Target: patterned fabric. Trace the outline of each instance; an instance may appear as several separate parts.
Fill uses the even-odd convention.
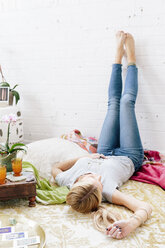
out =
[[[74,142],[80,146],[82,148],[90,153],[96,153],[97,151],[97,139],[96,139],[93,137],[87,137],[83,136],[79,130],[76,129],[72,131],[68,134],[63,134],[61,137],[61,138],[66,139],[70,141]]]
[[[28,200],[13,200],[5,202],[0,202],[0,215],[9,214],[10,218],[19,215],[35,221],[45,230],[46,236],[46,244],[45,248],[118,248],[163,248],[165,243],[165,237],[164,233],[165,229],[165,213],[164,200],[165,192],[160,187],[131,180],[122,186],[120,190],[128,195],[132,195],[138,199],[146,201],[152,205],[153,211],[150,219],[129,236],[121,240],[115,240],[96,230],[93,225],[91,214],[82,214],[74,211],[66,204],[60,204],[44,206],[45,205],[38,204],[33,208],[28,207]],[[122,218],[127,219],[133,213],[126,208],[112,204],[104,203],[103,205],[107,208],[120,214]]]

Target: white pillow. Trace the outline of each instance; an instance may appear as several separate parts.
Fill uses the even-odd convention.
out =
[[[45,139],[37,141],[27,144],[27,154],[24,155],[23,160],[23,161],[27,161],[31,163],[38,169],[40,176],[46,178],[50,180],[52,176],[51,175],[51,169],[54,164],[58,162],[64,161],[69,159],[76,158],[80,156],[84,156],[88,154],[88,152],[83,149],[78,145],[70,141],[60,138],[48,138],[50,139]]]

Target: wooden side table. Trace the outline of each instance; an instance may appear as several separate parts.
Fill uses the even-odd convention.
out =
[[[29,200],[29,207],[35,207],[36,203],[35,204],[36,194],[36,180],[34,179],[33,181],[29,182],[24,181],[16,182],[12,182],[7,179],[6,178],[6,183],[2,185],[0,185],[0,201],[10,200],[11,199],[24,198],[28,198]],[[32,174],[32,172],[23,172],[26,173],[28,176],[28,173]]]

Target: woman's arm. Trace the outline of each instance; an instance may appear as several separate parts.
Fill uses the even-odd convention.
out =
[[[145,208],[150,214],[152,210],[150,205],[147,203],[143,201],[141,201],[132,196],[126,194],[121,192],[120,191],[116,189],[113,194],[112,197],[112,203],[119,205],[122,205],[126,207],[131,210],[131,211],[136,212],[141,208]]]
[[[107,228],[107,235],[109,235],[114,238],[120,239],[125,237],[130,233],[133,231],[143,223],[150,217],[152,210],[151,206],[148,203],[138,200],[135,198],[131,196],[125,194],[117,190],[116,189],[112,196],[112,203],[119,205],[125,206],[126,207],[135,213],[128,219],[114,222],[111,226]]]
[[[87,154],[80,157],[68,160],[54,164],[52,168],[52,174],[54,178],[60,173],[69,169],[81,158],[85,157],[89,157],[93,159],[103,158],[105,159],[106,157],[102,154],[95,153],[91,154]]]
[[[52,175],[54,178],[55,180],[55,178],[58,174],[71,168],[80,158],[79,156],[78,158],[76,158],[72,159],[57,163],[53,165],[51,173],[52,173]]]

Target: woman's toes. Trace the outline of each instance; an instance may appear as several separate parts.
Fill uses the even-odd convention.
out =
[[[115,63],[117,63],[121,64],[122,58],[124,54],[124,45],[126,37],[125,33],[123,32],[125,31],[118,31],[116,34],[116,52],[115,59]]]
[[[121,31],[117,31],[116,35],[119,36],[121,33]]]
[[[125,32],[124,34],[124,39],[128,38],[127,37],[127,34]]]
[[[126,32],[127,37],[131,36],[131,34],[127,32],[127,34]]]
[[[132,35],[130,33],[126,33],[126,39],[127,37],[126,44],[127,44],[131,43],[129,42],[134,43],[134,39]]]
[[[119,31],[121,37],[123,34],[125,33],[123,31]]]
[[[120,37],[124,35],[124,31],[119,31],[116,33],[116,37]]]

